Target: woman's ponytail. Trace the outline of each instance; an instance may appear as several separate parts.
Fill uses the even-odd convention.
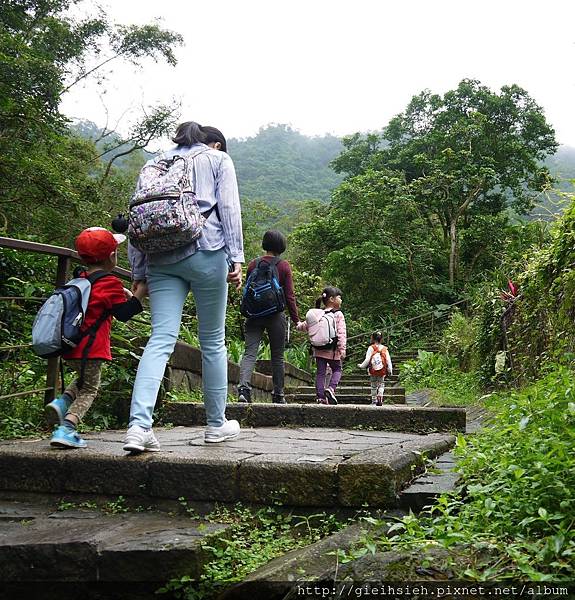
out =
[[[172,141],[179,146],[191,146],[198,143],[206,143],[206,133],[203,132],[201,127],[198,123],[191,121],[182,123],[178,126]]]

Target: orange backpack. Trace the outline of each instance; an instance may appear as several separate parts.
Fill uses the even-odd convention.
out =
[[[371,346],[373,351],[370,361],[369,367],[369,371],[370,375],[380,377],[385,377],[387,374],[387,349],[384,345],[380,350],[376,344],[374,344]]]

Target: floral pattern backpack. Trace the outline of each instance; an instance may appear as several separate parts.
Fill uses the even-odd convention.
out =
[[[207,150],[203,150],[193,155],[176,155],[171,158],[161,158],[142,167],[136,190],[130,202],[128,221],[128,236],[134,247],[147,254],[170,251],[194,242],[202,235],[203,226],[208,215],[200,212],[193,184],[195,179],[194,158]]]

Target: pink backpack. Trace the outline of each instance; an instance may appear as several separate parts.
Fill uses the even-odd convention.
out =
[[[312,308],[306,314],[306,320],[309,339],[312,346],[318,349],[336,349],[338,340],[335,313],[336,311],[326,311],[320,308]]]

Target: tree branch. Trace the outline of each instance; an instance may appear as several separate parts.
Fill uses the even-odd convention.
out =
[[[66,87],[61,93],[62,96],[65,93],[70,90],[70,88],[77,84],[78,82],[87,77],[108,63],[117,58],[121,56],[121,53],[118,53],[102,62],[83,74]]]

